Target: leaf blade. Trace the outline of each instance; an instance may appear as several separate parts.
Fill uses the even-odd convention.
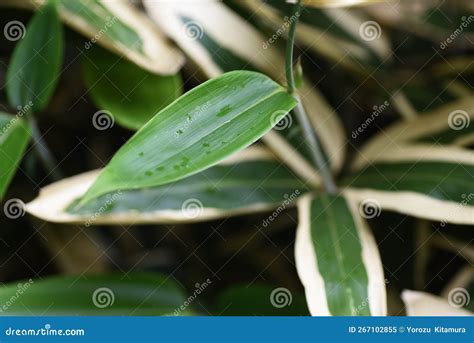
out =
[[[284,59],[276,44],[270,44],[267,35],[223,3],[211,1],[200,3],[160,2],[145,0],[144,5],[150,16],[180,47],[197,65],[206,77],[211,78],[237,67],[259,71],[268,75],[281,84],[285,81],[283,69]],[[310,81],[305,79],[304,85],[298,92],[308,115],[327,155],[331,168],[336,171],[341,168],[345,153],[345,140],[343,127],[336,113]],[[294,142],[288,136],[295,132],[299,137],[299,124],[288,115],[282,121],[292,132],[281,131],[279,127],[263,137],[264,143],[272,149],[275,154],[309,182],[315,185],[319,184],[319,174],[305,155],[305,144]],[[185,23],[182,18],[188,18]]]
[[[159,274],[143,273],[133,273],[125,280],[122,275],[116,274],[88,275],[87,278],[69,277],[53,277],[37,281],[33,280],[3,287],[0,291],[0,300],[2,304],[11,304],[1,309],[0,315],[136,315],[171,315],[175,308],[179,307],[185,300],[178,286],[168,278]],[[20,301],[11,302],[12,297],[17,296],[21,289]]]
[[[121,125],[132,130],[138,130],[158,112],[182,94],[182,80],[179,74],[163,76],[153,74],[120,57],[101,49],[93,48],[87,52],[82,61],[82,68],[83,76],[91,97],[98,107],[112,113],[117,122]]]
[[[217,163],[224,158],[254,142],[270,130],[273,125],[271,118],[272,114],[277,111],[288,112],[295,106],[296,102],[283,88],[262,74],[241,71],[228,73],[207,82],[193,89],[162,110],[139,131],[120,149],[89,190],[81,203],[85,203],[96,197],[111,191],[156,186],[175,181],[205,169]],[[155,156],[157,146],[161,147],[159,156]]]
[[[385,284],[383,276],[383,270],[375,243],[366,226],[354,208],[352,200],[343,196],[334,196],[323,194],[313,198],[306,196],[299,200],[298,206],[300,221],[297,231],[295,250],[297,270],[305,289],[308,306],[312,315],[386,315],[386,303]]]
[[[474,172],[474,154],[466,149],[418,145],[409,147],[405,146],[388,154],[378,157],[370,164],[358,170],[342,182],[348,187],[348,191],[362,201],[366,199],[373,199],[378,202],[382,210],[389,210],[431,220],[460,224],[472,225],[474,216],[474,207],[472,203],[472,197],[466,189],[466,185],[472,184],[472,176]]]
[[[108,194],[94,200],[79,211],[74,213],[74,205],[97,176],[97,172],[87,173],[63,180],[42,189],[39,197],[26,205],[26,209],[29,213],[46,221],[70,223],[88,223],[92,225],[122,224],[171,223],[194,222],[222,218],[240,214],[267,211],[279,206],[289,207],[296,198],[308,190],[305,184],[297,179],[285,166],[274,160],[264,151],[252,147],[225,162],[197,174],[171,184],[134,191],[125,191],[118,195]],[[186,204],[196,206],[196,212],[186,211]]]
[[[53,3],[49,3],[44,6],[33,17],[27,27],[25,37],[16,45],[6,76],[6,88],[8,100],[12,107],[20,108],[31,103],[30,109],[33,111],[40,111],[46,107],[54,91],[60,75],[59,74],[62,65],[63,49],[63,33],[57,10]]]
[[[26,123],[23,119],[10,116],[0,112],[0,154],[2,161],[0,165],[0,200],[2,199],[20,162],[27,145],[30,138],[30,134],[29,129]]]

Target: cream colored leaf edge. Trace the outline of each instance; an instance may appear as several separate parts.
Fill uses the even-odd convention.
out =
[[[94,215],[76,215],[68,213],[65,210],[73,201],[83,195],[99,175],[100,170],[94,170],[65,179],[42,188],[38,197],[24,207],[27,213],[48,222],[90,225],[112,225],[155,224],[165,224],[199,222],[214,219],[218,219],[241,214],[256,213],[273,209],[275,206],[267,204],[256,204],[249,207],[229,211],[215,208],[204,208],[197,218],[189,218],[183,211],[177,210],[156,211],[146,212],[132,211],[107,215],[98,213]],[[221,164],[233,164],[244,161],[267,160],[275,159],[266,149],[257,146],[253,146],[224,160]]]
[[[442,49],[446,48],[471,46],[470,45],[474,36],[471,32],[466,32],[458,37],[460,39],[453,39],[447,44],[447,39],[453,33],[451,29],[440,26],[430,23],[424,18],[429,10],[435,8],[432,2],[428,1],[417,2],[409,1],[402,2],[400,1],[381,1],[373,6],[368,6],[364,8],[372,16],[378,21],[385,25],[408,31],[421,37],[429,39],[440,46],[445,45]],[[459,1],[457,9],[461,9],[459,5],[463,5],[469,11],[468,6],[473,6],[468,2]]]
[[[395,150],[401,151],[406,148],[406,145],[421,144],[412,142],[417,139],[449,128],[454,129],[462,127],[457,125],[473,125],[474,119],[474,96],[470,96],[439,107],[412,120],[399,122],[383,130],[366,144],[361,150],[354,163],[356,169],[364,165],[369,161],[375,160],[384,155],[388,155]],[[472,135],[467,135],[468,137],[462,136],[451,145],[453,146],[462,145],[470,141]],[[439,144],[433,144],[433,146],[439,147]]]
[[[60,16],[65,23],[103,47],[108,49],[115,53],[123,56],[147,71],[157,74],[164,75],[172,75],[177,73],[181,69],[185,62],[184,56],[181,52],[168,42],[166,38],[152,21],[124,0],[108,1],[103,1],[100,2],[108,8],[113,15],[121,21],[133,29],[143,40],[143,54],[110,39],[88,24],[86,20],[68,11],[62,6],[59,7]],[[36,10],[44,4],[44,0],[32,0],[12,1],[8,0],[3,6],[13,6],[32,10]]]
[[[361,202],[370,199],[375,200],[380,206],[382,210],[387,210],[420,218],[436,221],[464,225],[474,225],[474,206],[469,206],[467,202],[461,197],[458,202],[440,200],[421,193],[406,191],[400,191],[378,190],[367,188],[351,188],[349,184],[346,191],[356,198]],[[446,148],[442,147],[426,146],[407,146],[402,149],[391,152],[371,162],[393,162],[393,163],[410,161],[417,162],[445,162],[457,164],[474,165],[474,152],[463,149],[450,147]]]
[[[297,40],[304,44],[316,53],[328,58],[344,67],[362,74],[366,74],[366,72],[359,63],[347,58],[347,55],[351,55],[356,58],[362,60],[366,60],[370,59],[370,55],[361,45],[372,51],[381,59],[390,59],[391,49],[389,42],[380,31],[380,36],[374,40],[364,40],[359,34],[352,37],[359,41],[359,45],[353,42],[332,35],[326,31],[320,29],[307,23],[300,21],[297,27]],[[277,10],[266,4],[259,1],[249,0],[240,2],[250,10],[255,13],[265,22],[277,32],[280,32],[291,20],[281,15]],[[335,22],[349,32],[358,32],[369,19],[362,14],[356,14],[343,9],[333,8],[323,10],[327,16],[331,17]],[[283,35],[287,36],[287,30],[283,30]]]
[[[296,39],[300,42],[305,45],[316,53],[325,57],[352,71],[363,74],[364,70],[360,65],[346,56],[349,53],[361,59],[369,58],[367,52],[362,48],[352,43],[339,39],[302,22],[299,22],[296,31]],[[280,32],[285,24],[288,25],[288,21],[284,22],[280,14],[270,6],[259,1],[247,0],[240,3],[253,12],[264,22],[276,32]],[[269,39],[263,41],[266,43]]]
[[[297,203],[298,209],[299,224],[297,228],[295,246],[295,255],[297,271],[299,277],[305,289],[306,300],[309,309],[312,316],[328,316],[332,315],[329,310],[324,283],[324,279],[320,273],[317,264],[317,259],[312,240],[310,231],[311,225],[311,215],[310,208],[314,195],[308,194],[300,198]],[[387,307],[386,284],[384,277],[382,264],[375,240],[366,223],[359,215],[356,202],[352,199],[347,194],[343,194],[355,222],[362,247],[362,259],[367,272],[368,280],[368,302],[370,307],[370,311],[373,316],[385,316],[387,313]]]
[[[474,206],[469,206],[462,197],[458,202],[440,200],[421,193],[406,191],[400,191],[378,190],[367,188],[351,188],[349,184],[347,191],[356,197],[361,201],[368,199],[374,199],[380,206],[382,210],[387,210],[420,218],[436,221],[464,225],[474,225]],[[429,145],[419,145],[415,146],[400,146],[397,150],[393,150],[372,160],[365,159],[363,164],[356,165],[354,169],[359,169],[370,163],[381,162],[395,163],[400,162],[444,162],[456,164],[474,165],[474,152],[468,150],[455,147],[441,147]]]
[[[407,316],[472,316],[474,314],[464,309],[455,307],[450,305],[449,302],[442,298],[428,293],[409,290],[404,290],[401,296],[405,306]]]
[[[168,36],[173,39],[176,43],[204,73],[209,78],[216,77],[224,72],[198,40],[199,36],[205,33],[222,46],[253,65],[279,82],[284,84],[284,60],[276,47],[271,44],[265,47],[266,37],[219,1],[211,0],[203,0],[199,2],[180,1],[172,2],[157,2],[150,0],[145,0],[144,5],[151,18],[155,21]],[[343,127],[341,122],[334,111],[317,89],[310,86],[308,80],[300,91],[302,102],[321,140],[323,146],[331,162],[332,169],[338,171],[342,166],[345,156],[346,141]],[[319,176],[314,175],[318,173],[304,157],[285,140],[278,131],[274,130],[262,139],[281,160],[285,161],[291,168],[309,183],[318,184]],[[193,19],[185,26],[178,17],[178,13]]]
[[[359,151],[352,165],[352,170],[359,170],[370,164],[378,162],[405,162],[412,161],[416,162],[429,161],[436,161],[452,163],[473,164],[474,152],[471,150],[453,145],[444,145],[424,143],[417,143],[412,145],[408,142],[401,142],[396,144],[387,142],[386,146],[382,147],[377,151],[368,151],[364,149]],[[472,135],[467,135],[463,141],[465,142]]]
[[[464,225],[474,225],[474,207],[461,204],[449,201],[443,201],[420,193],[403,191],[383,191],[371,189],[358,189],[350,188],[345,191],[361,203],[369,199],[376,204],[380,206],[380,210],[387,211],[391,211],[419,218],[435,221]]]

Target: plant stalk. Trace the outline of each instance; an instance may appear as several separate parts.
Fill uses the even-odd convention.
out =
[[[58,162],[57,161],[52,154],[42,136],[35,119],[31,115],[28,120],[30,126],[32,137],[34,141],[33,146],[43,165],[45,169],[48,173],[48,177],[53,181],[57,181],[63,178],[63,175],[58,166]]]
[[[286,64],[285,66],[288,92],[295,97],[298,103],[293,112],[296,116],[298,121],[302,128],[305,140],[310,150],[313,163],[320,172],[325,190],[329,194],[337,194],[337,189],[330,170],[325,160],[315,132],[303,106],[299,97],[295,92],[295,84],[293,66],[293,55],[296,27],[300,11],[302,7],[299,0],[294,6],[290,18],[290,25],[287,43],[286,54]]]

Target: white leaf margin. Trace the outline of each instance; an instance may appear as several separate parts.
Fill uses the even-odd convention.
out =
[[[214,208],[204,207],[197,217],[187,215],[181,210],[162,210],[146,212],[128,211],[123,213],[105,214],[98,212],[94,215],[80,215],[68,213],[64,210],[76,199],[84,195],[87,190],[99,175],[100,170],[94,170],[59,181],[41,189],[38,197],[24,206],[26,212],[47,222],[85,225],[131,225],[154,224],[174,224],[199,222],[216,219],[220,219],[236,215],[257,213],[271,210],[278,206],[271,204],[257,204],[232,210],[225,210]],[[220,163],[221,165],[230,164],[236,164],[243,161],[274,160],[273,155],[264,148],[256,146],[252,146],[229,157]]]
[[[311,225],[310,205],[314,195],[308,194],[301,197],[298,201],[298,215],[299,221],[296,234],[295,249],[295,257],[298,275],[305,289],[306,298],[308,307],[312,316],[331,316],[328,305],[324,283],[324,279],[320,273],[317,266],[317,259],[312,241],[310,229]],[[349,194],[343,193],[342,195],[345,199],[351,213],[361,241],[362,251],[362,259],[367,272],[368,280],[368,300],[370,311],[373,316],[387,316],[387,310],[386,282],[379,252],[374,238],[364,219],[360,215],[358,211],[358,201]]]

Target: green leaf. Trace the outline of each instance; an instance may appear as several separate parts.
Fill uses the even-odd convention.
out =
[[[91,275],[84,277],[52,277],[40,280],[30,280],[8,285],[0,289],[0,315],[97,315],[172,315],[175,309],[182,305],[185,299],[178,285],[167,277],[158,274],[144,273],[132,273],[127,276],[115,274]]]
[[[92,48],[87,52],[82,60],[84,79],[90,95],[98,107],[111,112],[118,123],[127,128],[134,130],[138,130],[158,112],[182,94],[182,80],[179,74],[168,76],[161,76],[153,74],[120,57],[99,48]]]
[[[386,315],[386,292],[382,265],[375,241],[365,223],[358,212],[354,202],[343,196],[335,196],[324,194],[320,194],[314,198],[307,196],[300,199],[298,203],[299,217],[299,225],[297,231],[295,247],[296,264],[299,276],[305,288],[307,304],[312,315],[343,315],[347,316],[364,315]]]
[[[84,223],[88,225],[127,223],[139,224],[150,223],[190,222],[227,217],[240,214],[267,211],[280,206],[284,208],[292,206],[295,199],[307,191],[307,187],[302,181],[298,180],[286,166],[270,158],[265,151],[253,148],[244,150],[239,158],[233,157],[231,161],[218,165],[179,181],[166,185],[145,189],[125,191],[116,194],[110,193],[93,200],[79,210],[74,211],[76,204],[84,192],[97,177],[98,172],[87,173],[66,179],[42,189],[38,198],[27,204],[26,208],[29,213],[46,221],[72,223]]]
[[[280,86],[264,75],[253,72],[240,71],[228,73],[207,82],[193,89],[162,110],[128,141],[116,154],[81,201],[81,205],[101,195],[118,190],[135,189],[157,186],[176,181],[210,167],[231,154],[244,148],[257,140],[271,129],[274,124],[271,119],[275,112],[288,113],[296,104],[295,99]]]
[[[2,161],[0,164],[0,200],[2,199],[17,169],[27,145],[30,138],[30,131],[25,121],[17,116],[15,117],[0,112],[0,160]]]
[[[307,316],[309,313],[303,296],[284,287],[272,287],[265,285],[254,284],[250,286],[242,285],[233,286],[227,289],[218,296],[216,303],[214,307],[213,315],[224,316]]]
[[[55,5],[51,2],[41,8],[33,17],[27,27],[25,36],[17,45],[14,51],[7,71],[6,80],[6,89],[9,103],[13,107],[22,107],[32,102],[31,110],[36,112],[40,111],[46,107],[54,91],[58,80],[63,58],[63,31]]]
[[[370,199],[377,201],[381,210],[389,210],[431,220],[460,224],[471,225],[474,217],[474,206],[472,195],[466,187],[472,183],[472,175],[474,175],[474,156],[472,152],[457,148],[431,147],[414,146],[401,148],[383,156],[357,171],[350,177],[343,181],[356,196],[359,200]]]
[[[185,3],[177,1],[158,1],[145,0],[144,5],[151,18],[170,36],[199,68],[205,77],[212,78],[230,70],[241,69],[257,70],[271,77],[279,83],[285,83],[283,75],[284,58],[276,43],[271,40],[266,32],[262,32],[222,2],[203,2]],[[337,171],[341,168],[344,158],[346,141],[342,124],[334,111],[310,81],[305,79],[303,87],[298,92],[304,106],[333,170]],[[281,114],[275,113],[275,121],[282,119],[280,125],[263,137],[264,143],[271,148],[278,157],[295,170],[304,180],[315,185],[319,184],[319,176],[310,159],[308,161],[304,142],[297,138],[301,135],[298,122],[287,115],[283,120]],[[285,127],[295,133],[293,137],[287,137]],[[250,6],[254,2],[244,2]],[[221,25],[224,21],[228,25]]]

